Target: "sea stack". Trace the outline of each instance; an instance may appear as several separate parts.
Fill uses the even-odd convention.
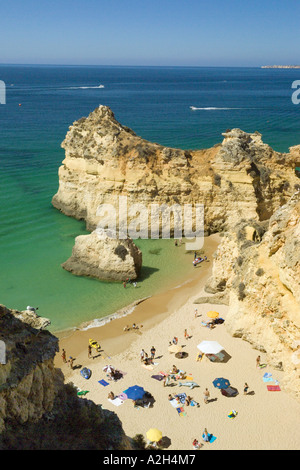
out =
[[[96,278],[100,280],[117,281],[123,281],[129,278],[133,280],[137,278],[140,272],[142,265],[142,253],[129,237],[125,239],[119,239],[105,231],[96,230],[88,235],[83,235],[76,237],[71,257],[67,261],[62,264],[63,268],[76,275]]]

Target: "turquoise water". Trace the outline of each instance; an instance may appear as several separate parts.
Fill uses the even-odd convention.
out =
[[[300,71],[246,68],[106,67],[0,66],[0,79],[6,83],[6,105],[0,105],[0,267],[0,302],[12,308],[24,309],[28,304],[39,306],[39,314],[51,319],[53,331],[69,328],[82,322],[107,315],[138,298],[150,295],[172,282],[179,282],[187,276],[190,268],[182,248],[175,257],[173,241],[166,240],[140,240],[136,242],[142,247],[144,264],[140,287],[124,289],[122,285],[73,276],[59,266],[70,256],[75,236],[86,233],[84,223],[66,217],[51,206],[51,199],[58,187],[58,168],[65,155],[60,145],[72,121],[87,115],[100,104],[109,105],[120,122],[130,127],[143,138],[169,146],[186,149],[207,148],[222,140],[221,133],[228,128],[239,127],[248,132],[257,130],[263,134],[263,140],[279,151],[287,151],[289,147],[299,143],[300,106],[291,103],[292,82],[300,78]],[[105,88],[94,88],[102,83]]]

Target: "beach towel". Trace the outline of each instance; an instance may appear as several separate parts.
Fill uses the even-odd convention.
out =
[[[178,403],[176,399],[173,399],[168,402],[175,408],[178,408]]]
[[[124,393],[122,393],[118,395],[118,399],[119,398],[123,401],[124,401],[128,398],[126,394]]]
[[[124,403],[123,400],[122,400],[118,397],[116,397],[116,398],[112,400],[113,399],[109,399],[107,400],[116,406],[119,406],[123,404]]]
[[[163,371],[158,372],[162,375],[167,377],[169,374],[164,373]]]
[[[271,377],[263,377],[263,382],[273,382],[273,378]]]
[[[109,383],[102,379],[99,381],[97,382],[99,383],[103,386],[105,387],[105,386],[109,385]]]
[[[229,413],[228,417],[231,419],[235,418],[236,417],[238,413],[234,410],[233,410]]]
[[[267,372],[263,375],[264,378],[268,378],[272,377],[272,374]]]
[[[160,381],[164,379],[164,376],[162,375],[152,375],[151,378],[155,378],[153,379]]]
[[[192,400],[191,399],[190,406],[198,406],[198,403],[196,401]]]
[[[183,411],[185,410],[181,407],[177,407],[179,408],[176,408],[179,416],[186,416],[186,412]]]
[[[277,385],[267,385],[268,392],[269,391],[281,391],[280,387]]]
[[[148,370],[153,370],[153,366],[152,365],[148,365],[142,364],[142,368],[143,367]]]
[[[208,442],[213,443],[217,438],[211,434],[208,434],[208,441],[205,442]],[[204,439],[204,434],[202,436]]]

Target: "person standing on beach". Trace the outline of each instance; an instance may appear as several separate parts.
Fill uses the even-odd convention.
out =
[[[208,399],[210,396],[210,394],[207,388],[206,388],[204,392],[204,403],[206,404],[208,403]]]
[[[260,367],[260,356],[258,356],[256,360],[256,367]]]
[[[247,395],[249,387],[247,383],[245,383],[244,388],[244,395]]]
[[[71,356],[70,355],[68,362],[71,369],[73,370],[73,366],[74,358]]]
[[[190,337],[187,332],[187,329],[185,329],[184,332],[184,337],[185,339],[189,339]]]
[[[88,345],[88,358],[92,358],[92,350],[91,345]]]
[[[67,363],[66,357],[66,353],[64,349],[62,349],[62,353],[61,356],[64,363]]]
[[[205,428],[203,432],[203,438],[204,442],[208,442],[209,441],[208,432],[206,428]]]
[[[195,319],[196,317],[197,319],[198,313],[197,307],[194,312]]]
[[[145,356],[145,352],[143,348],[140,353],[140,357],[141,361],[143,361]]]
[[[154,346],[153,345],[150,351],[151,355],[151,356],[152,361],[155,357],[156,350]]]

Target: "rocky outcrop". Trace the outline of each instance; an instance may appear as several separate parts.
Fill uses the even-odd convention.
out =
[[[33,312],[12,310],[0,305],[0,419],[0,450],[7,449],[127,449],[131,446],[115,413],[105,410],[88,400],[79,398],[74,387],[64,384],[64,378],[60,370],[54,368],[54,358],[58,350],[58,339],[45,329],[45,319],[41,319]],[[36,318],[33,325],[34,314]]]
[[[206,150],[186,150],[167,148],[155,143],[148,142],[135,134],[132,130],[120,124],[115,118],[113,113],[108,107],[100,106],[86,118],[82,118],[70,127],[62,146],[65,150],[65,157],[59,170],[59,189],[52,201],[53,205],[67,215],[86,221],[87,229],[93,231],[101,220],[96,210],[103,204],[112,204],[117,210],[118,216],[119,196],[127,196],[128,207],[139,202],[148,208],[153,204],[171,206],[175,204],[204,204],[205,212],[205,230],[212,232],[217,232],[228,229],[245,217],[258,221],[267,220],[274,212],[291,197],[299,180],[295,174],[296,163],[299,159],[299,146],[291,148],[289,153],[277,153],[262,141],[259,132],[248,133],[235,129],[224,132],[222,144]]]
[[[275,212],[267,224],[254,221],[244,221],[235,226],[233,230],[226,233],[215,254],[212,275],[207,287],[208,292],[217,294],[221,292],[229,297],[229,309],[226,320],[227,329],[234,336],[240,337],[250,342],[254,348],[265,352],[269,363],[285,372],[284,387],[300,399],[300,354],[298,361],[297,350],[300,344],[300,193],[298,190],[288,202]]]
[[[130,238],[123,239],[119,239],[115,236],[110,236],[107,232],[95,230],[90,235],[83,235],[76,237],[71,257],[66,262],[62,264],[63,268],[77,275],[89,276],[100,279],[116,281],[117,280],[123,281],[129,278],[133,280],[137,278],[142,266],[142,253]]]

